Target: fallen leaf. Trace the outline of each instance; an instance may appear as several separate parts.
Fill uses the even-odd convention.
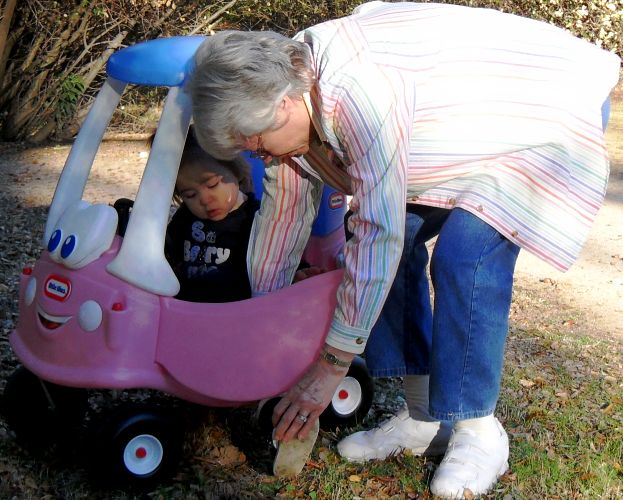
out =
[[[238,465],[246,462],[246,456],[236,447],[232,445],[227,445],[222,447],[218,447],[212,450],[209,456],[220,464],[225,466],[232,465]]]
[[[320,463],[310,459],[306,462],[306,466],[310,468],[312,468],[318,470],[322,469],[324,467]]]
[[[534,383],[540,387],[547,385],[547,380],[542,377],[535,377],[534,379]]]
[[[353,474],[354,475],[350,475],[348,479],[352,482],[359,482],[361,481],[361,477],[359,475]]]
[[[607,414],[612,414],[614,410],[614,405],[611,403],[604,408],[601,409],[602,413]]]
[[[509,470],[500,478],[500,481],[507,483],[510,483],[516,481],[517,477],[514,473]]]
[[[520,379],[519,382],[520,385],[526,388],[530,388],[534,386],[535,384],[536,383],[530,380]]]
[[[375,476],[375,480],[379,481],[380,482],[389,483],[395,481],[395,478],[390,476]]]

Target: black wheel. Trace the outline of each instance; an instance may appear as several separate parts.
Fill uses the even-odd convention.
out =
[[[183,447],[184,427],[180,418],[170,409],[131,404],[115,411],[95,433],[95,459],[92,465],[95,478],[101,485],[136,488],[143,490],[153,487],[171,475],[178,465]]]
[[[60,442],[66,439],[82,422],[88,408],[88,392],[84,389],[75,388],[57,385],[41,379],[24,367],[18,367],[7,380],[2,399],[2,409],[7,423],[15,433],[17,438],[21,443],[30,447],[39,449],[49,446],[55,441]]]
[[[340,427],[351,427],[359,424],[368,413],[374,398],[374,386],[363,359],[355,356],[346,376],[336,390],[331,403],[320,416],[320,424],[323,429],[330,430]]]

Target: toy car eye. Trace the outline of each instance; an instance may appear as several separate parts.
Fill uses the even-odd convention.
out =
[[[52,234],[49,240],[48,244],[47,249],[50,253],[56,250],[58,246],[60,243],[62,237],[62,233],[60,229],[56,229]]]
[[[67,258],[72,253],[76,246],[76,236],[72,234],[68,236],[65,240],[61,249],[61,257],[63,258]]]

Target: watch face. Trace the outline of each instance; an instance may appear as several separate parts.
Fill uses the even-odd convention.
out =
[[[324,351],[322,357],[329,363],[337,366],[346,367],[350,364],[337,358],[334,354]]]

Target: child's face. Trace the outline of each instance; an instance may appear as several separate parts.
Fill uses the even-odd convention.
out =
[[[239,190],[238,181],[227,170],[216,164],[205,165],[198,162],[192,162],[181,168],[176,181],[176,188],[183,202],[195,217],[217,221],[222,220],[233,210],[237,203]]]

